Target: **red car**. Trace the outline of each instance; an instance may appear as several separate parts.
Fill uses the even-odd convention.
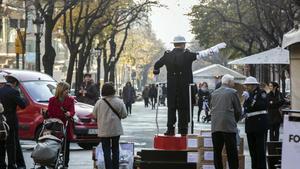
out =
[[[25,109],[18,109],[17,112],[19,120],[19,135],[21,139],[34,140],[38,138],[42,125],[43,121],[42,110],[46,110],[48,105],[48,99],[54,95],[57,82],[51,77],[43,73],[31,71],[21,70],[6,69],[2,69],[0,72],[2,74],[8,74],[16,78],[19,82],[19,86],[21,96],[25,99],[28,104]],[[76,142],[81,147],[85,149],[90,149],[99,143],[99,139],[97,136],[97,124],[95,118],[92,113],[93,106],[84,103],[76,102],[75,105],[75,117],[74,115],[75,127],[74,132],[75,136],[73,142]]]

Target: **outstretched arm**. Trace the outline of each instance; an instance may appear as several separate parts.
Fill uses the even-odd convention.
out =
[[[197,60],[200,60],[205,58],[209,56],[211,56],[215,54],[219,53],[220,49],[226,48],[226,43],[222,42],[223,43],[220,43],[210,48],[200,51],[197,52]]]

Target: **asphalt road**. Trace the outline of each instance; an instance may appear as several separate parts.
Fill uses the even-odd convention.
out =
[[[142,102],[138,102],[133,105],[132,115],[130,115],[124,120],[122,122],[125,134],[121,137],[121,141],[127,142],[131,142],[135,143],[135,152],[144,149],[148,149],[153,147],[153,137],[157,132],[155,120],[156,110],[151,110],[151,108],[144,108],[143,104]],[[71,144],[71,148],[69,168],[72,169],[92,169],[93,164],[92,157],[92,153],[93,152],[81,149],[77,144]],[[30,141],[23,141],[21,142],[26,162],[27,168],[33,168],[33,162],[30,156],[33,148],[36,142]],[[158,121],[159,125],[159,133],[163,133],[166,129],[167,111],[167,107],[159,107]],[[195,133],[199,133],[200,129],[210,129],[210,124],[206,124],[200,123],[195,122]],[[245,147],[246,163],[246,169],[251,169],[250,164],[249,153],[247,145],[247,140],[245,139]],[[244,124],[239,124],[239,128],[241,131],[240,135],[245,138],[244,127]],[[195,112],[198,110],[195,108]],[[196,120],[196,117],[193,118]]]

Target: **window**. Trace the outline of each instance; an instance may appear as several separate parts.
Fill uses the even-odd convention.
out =
[[[13,28],[18,28],[18,20],[16,19],[10,19],[10,27]]]

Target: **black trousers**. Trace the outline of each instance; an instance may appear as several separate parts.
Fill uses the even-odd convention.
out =
[[[66,149],[65,155],[65,159],[64,164],[67,168],[68,167],[70,156],[70,141],[68,140],[66,140],[66,146],[65,151]]]
[[[148,98],[144,98],[144,101],[145,107],[148,107],[149,103],[149,98],[147,97]]]
[[[16,143],[15,141],[16,145],[16,161],[17,167],[25,167],[26,169],[26,165],[25,163],[23,154],[20,143],[19,134],[19,124],[17,121],[16,126],[15,139]]]
[[[9,169],[16,169],[16,138],[15,133],[16,135],[15,125],[13,124],[11,125],[9,124],[10,129],[7,140],[5,141],[0,141],[0,168],[2,169],[6,169],[6,165],[8,168]],[[6,156],[6,151],[7,153],[8,164],[7,166],[5,160]]]
[[[276,124],[272,124],[271,123],[269,132],[270,136],[270,141],[279,141],[279,135],[280,123]]]
[[[174,126],[177,120],[176,115],[176,109],[178,112],[178,132],[181,134],[187,134],[188,130],[189,114],[189,108],[184,109],[184,108],[177,109],[175,108],[177,107],[168,105],[168,114],[167,127],[170,129],[174,128],[176,126]]]
[[[237,146],[236,133],[235,133],[216,132],[212,133],[212,137],[214,156],[214,163],[215,169],[223,169],[222,155],[222,151],[225,143],[226,149],[228,160],[229,168],[232,169],[238,169],[239,165],[238,160],[238,155]],[[223,167],[226,168],[226,166]]]
[[[157,103],[157,98],[151,97],[151,101],[152,109],[155,109],[156,101]]]
[[[266,133],[264,132],[250,132],[252,133],[247,133],[247,137],[249,150],[251,158],[251,161],[252,169],[266,169]]]
[[[132,107],[132,103],[130,102],[125,104],[126,108],[128,114],[131,114]]]
[[[117,137],[109,137],[101,138],[102,146],[103,151],[104,155],[105,168],[108,169],[119,169],[119,142],[120,136],[115,136]]]

